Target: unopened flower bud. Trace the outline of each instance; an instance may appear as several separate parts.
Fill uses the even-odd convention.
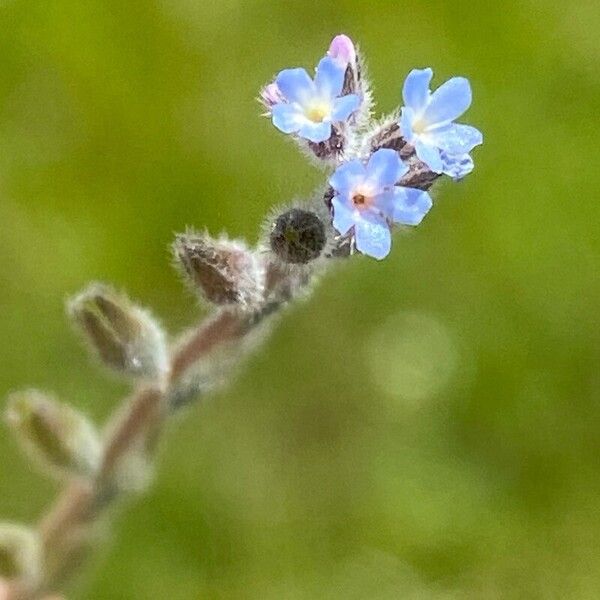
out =
[[[144,491],[151,485],[154,474],[153,466],[149,457],[145,449],[136,444],[127,454],[121,458],[112,474],[112,482],[115,487],[122,492],[126,492],[129,494],[138,494]]]
[[[93,477],[97,472],[101,462],[102,444],[95,428],[86,417],[68,405],[57,401],[41,392],[33,390],[11,394],[9,398],[6,411],[6,421],[11,426],[24,450],[43,467],[60,477],[69,476]]]
[[[441,174],[433,172],[425,163],[419,160],[416,156],[412,156],[407,162],[409,166],[409,171],[402,178],[399,183],[400,186],[410,187],[426,191],[432,186],[435,180],[439,178]]]
[[[167,371],[168,362],[165,338],[161,328],[148,313],[132,303],[124,296],[104,284],[92,284],[68,303],[68,311],[72,319],[76,323],[104,364],[119,372],[135,376],[156,378]]]
[[[236,304],[244,306],[252,306],[261,301],[264,288],[264,267],[262,257],[247,248],[243,243],[226,239],[215,240],[208,235],[179,234],[176,238],[173,247],[174,254],[194,288],[208,302],[218,305]]]
[[[350,64],[351,65],[356,62],[356,52],[354,44],[350,38],[344,34],[340,34],[333,39],[328,50],[328,55],[333,58],[345,67]]]
[[[281,214],[272,222],[270,234],[270,247],[280,260],[286,263],[299,264],[305,264],[319,257],[326,244],[326,232],[324,223],[316,213],[298,208],[293,208]]]
[[[283,95],[282,95],[280,90],[276,83],[274,82],[267,85],[261,90],[260,95],[260,100],[263,105],[269,110],[275,105],[284,101]]]
[[[20,579],[33,584],[39,579],[41,562],[40,547],[37,535],[29,528],[20,525],[9,523],[0,523],[0,577],[10,580]],[[0,579],[0,592],[2,589],[2,583]],[[9,589],[8,582],[5,589]]]
[[[328,50],[328,55],[336,61],[345,71],[344,81],[342,91],[342,95],[351,94],[358,94],[361,99],[361,107],[360,114],[366,115],[370,108],[371,101],[367,83],[363,81],[363,77],[360,57],[353,42],[348,36],[342,34],[335,37],[332,41]]]
[[[377,124],[370,132],[366,134],[364,139],[365,149],[365,153],[371,154],[381,149],[392,149],[398,152],[400,157],[405,160],[414,154],[414,148],[407,143],[402,136],[396,115],[394,115]]]
[[[347,127],[342,123],[333,125],[331,135],[327,141],[317,143],[308,141],[306,145],[308,149],[317,159],[329,162],[333,164],[337,164],[342,159],[348,139],[348,134]]]

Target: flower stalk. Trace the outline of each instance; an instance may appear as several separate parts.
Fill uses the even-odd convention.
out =
[[[216,388],[230,383],[235,369],[247,354],[263,341],[275,316],[292,301],[309,293],[316,275],[339,260],[359,253],[382,259],[390,252],[393,227],[419,224],[434,204],[428,190],[443,174],[459,180],[472,170],[471,148],[481,142],[481,135],[473,128],[452,123],[470,105],[471,93],[467,79],[454,78],[433,93],[429,91],[432,70],[411,71],[403,89],[406,106],[380,122],[373,121],[370,87],[362,66],[362,58],[351,39],[343,35],[335,37],[312,78],[303,68],[284,69],[260,92],[260,99],[275,127],[289,136],[312,157],[330,170],[324,190],[308,201],[296,202],[271,214],[256,249],[223,236],[216,239],[207,234],[186,233],[177,236],[172,248],[175,262],[190,288],[213,310],[208,317],[169,345],[164,331],[148,312],[104,284],[92,284],[68,303],[68,313],[96,357],[108,368],[125,376],[133,383],[133,392],[115,410],[101,437],[83,415],[40,392],[24,392],[11,398],[6,417],[25,449],[66,481],[63,492],[34,529],[15,528],[0,532],[0,600],[44,600],[60,591],[95,543],[95,526],[118,500],[147,486],[151,478],[143,476],[132,484],[131,465],[151,467],[158,441],[172,414]]]

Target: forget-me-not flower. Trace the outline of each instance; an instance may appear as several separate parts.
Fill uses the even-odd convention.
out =
[[[345,69],[338,61],[331,57],[324,57],[319,64],[313,81],[304,68],[287,69],[280,72],[276,78],[275,83],[284,101],[273,105],[271,109],[273,125],[284,133],[294,133],[303,138],[316,143],[328,140],[332,133],[332,123],[346,121],[360,106],[360,97],[354,93],[341,96],[344,81]]]
[[[333,225],[340,234],[345,235],[353,228],[353,232],[356,248],[363,253],[382,260],[389,253],[391,246],[390,224],[394,222],[403,224],[418,225],[433,204],[428,193],[418,189],[399,186],[395,185],[408,170],[408,166],[403,163],[396,152],[390,149],[381,149],[372,154],[366,166],[358,159],[346,162],[336,169],[329,181],[336,194],[332,197],[333,217]]]
[[[480,131],[473,127],[454,123],[470,106],[472,99],[471,86],[466,78],[456,77],[449,80],[432,93],[429,88],[433,73],[431,68],[412,70],[405,81],[403,89],[403,98],[404,102],[400,122],[401,133],[405,140],[414,146],[418,158],[428,165],[431,170],[437,173],[445,173],[459,179],[472,170],[472,161],[466,155],[476,146],[482,143],[483,139]]]

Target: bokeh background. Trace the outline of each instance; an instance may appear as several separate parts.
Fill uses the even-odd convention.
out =
[[[460,185],[445,183],[436,187],[436,206],[419,229],[396,236],[392,256],[382,262],[357,257],[326,277],[312,298],[289,313],[265,348],[252,357],[233,387],[185,413],[167,434],[152,490],[115,517],[114,532],[86,574],[71,588],[72,599],[267,600],[384,600],[400,598],[599,598],[600,594],[600,340],[599,220],[600,8],[596,0],[542,0],[398,2],[394,1],[127,0],[2,0],[0,14],[0,394],[31,385],[52,390],[102,421],[127,389],[94,368],[64,318],[62,301],[92,279],[111,281],[154,310],[173,334],[182,330],[202,313],[169,265],[168,243],[189,224],[256,240],[262,218],[272,205],[309,194],[324,177],[264,118],[255,100],[259,86],[284,66],[314,66],[333,35],[344,31],[359,41],[367,56],[380,112],[390,112],[399,103],[402,80],[412,67],[433,66],[437,84],[458,73],[471,78],[475,100],[466,120],[485,132],[485,145],[475,151],[476,171]],[[34,473],[5,429],[0,435],[0,515],[33,523],[57,488]]]

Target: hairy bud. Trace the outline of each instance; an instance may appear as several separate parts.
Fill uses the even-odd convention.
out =
[[[278,87],[276,83],[272,82],[273,83],[268,84],[261,90],[259,100],[265,107],[268,111],[275,105],[282,102],[283,98],[281,92]]]
[[[356,62],[356,50],[353,42],[346,34],[341,34],[333,38],[328,51],[328,55],[344,67],[354,65]]]
[[[30,528],[10,523],[0,523],[0,577],[10,580],[20,579],[32,583],[36,582],[40,577],[41,558],[39,541],[36,535]]]
[[[428,166],[413,155],[406,161],[409,166],[409,171],[402,178],[399,183],[400,186],[411,187],[426,191],[430,188],[433,184],[441,175],[432,171]]]
[[[397,114],[393,114],[378,123],[365,136],[363,143],[362,150],[365,155],[370,155],[381,149],[391,149],[396,151],[398,155],[409,167],[409,172],[403,176],[399,184],[405,187],[412,187],[426,191],[440,175],[432,171],[427,165],[417,158],[414,146],[408,143],[402,136]]]
[[[369,83],[365,75],[361,55],[354,43],[347,35],[341,34],[333,38],[328,50],[327,54],[338,63],[341,67],[345,68],[345,73],[342,91],[342,95],[351,94],[357,94],[361,99],[361,103],[359,111],[352,116],[351,121],[352,123],[364,125],[368,122],[373,104]]]
[[[345,76],[342,94],[361,93],[361,71],[356,49],[353,42],[347,35],[342,34],[335,37],[332,41],[328,50],[328,55],[336,61],[341,66],[345,69]]]
[[[261,257],[246,247],[243,243],[226,239],[215,240],[208,235],[181,234],[176,237],[173,248],[176,259],[194,288],[207,301],[216,305],[234,304],[252,307],[261,301],[264,288],[264,265]]]
[[[151,485],[154,475],[153,466],[147,451],[140,443],[134,445],[121,459],[115,467],[111,481],[115,488],[122,492],[130,494],[139,494],[145,491]]]
[[[393,115],[374,125],[376,126],[365,136],[365,153],[373,153],[380,149],[392,149],[398,152],[401,158],[405,159],[414,153],[414,148],[406,143],[401,133],[397,115]]]
[[[348,128],[346,124],[342,123],[337,123],[332,125],[332,131],[331,135],[326,141],[320,142],[314,142],[303,140],[297,140],[300,146],[306,145],[306,149],[314,155],[317,159],[331,162],[336,165],[343,158],[345,149],[348,144]]]
[[[101,461],[102,447],[98,433],[88,419],[67,404],[61,403],[36,390],[30,390],[12,394],[9,398],[6,411],[6,420],[15,432],[18,440],[28,454],[42,466],[60,477],[71,476],[93,477],[97,472]]]
[[[165,338],[161,328],[148,313],[132,303],[124,296],[116,292],[108,286],[96,283],[91,285],[68,303],[68,313],[81,330],[104,364],[119,372],[135,376],[156,378],[166,372],[168,362]]]
[[[326,232],[324,223],[318,215],[314,212],[297,208],[293,208],[281,214],[272,221],[269,241],[271,249],[282,262],[296,264],[306,264],[320,256],[326,244]]]

